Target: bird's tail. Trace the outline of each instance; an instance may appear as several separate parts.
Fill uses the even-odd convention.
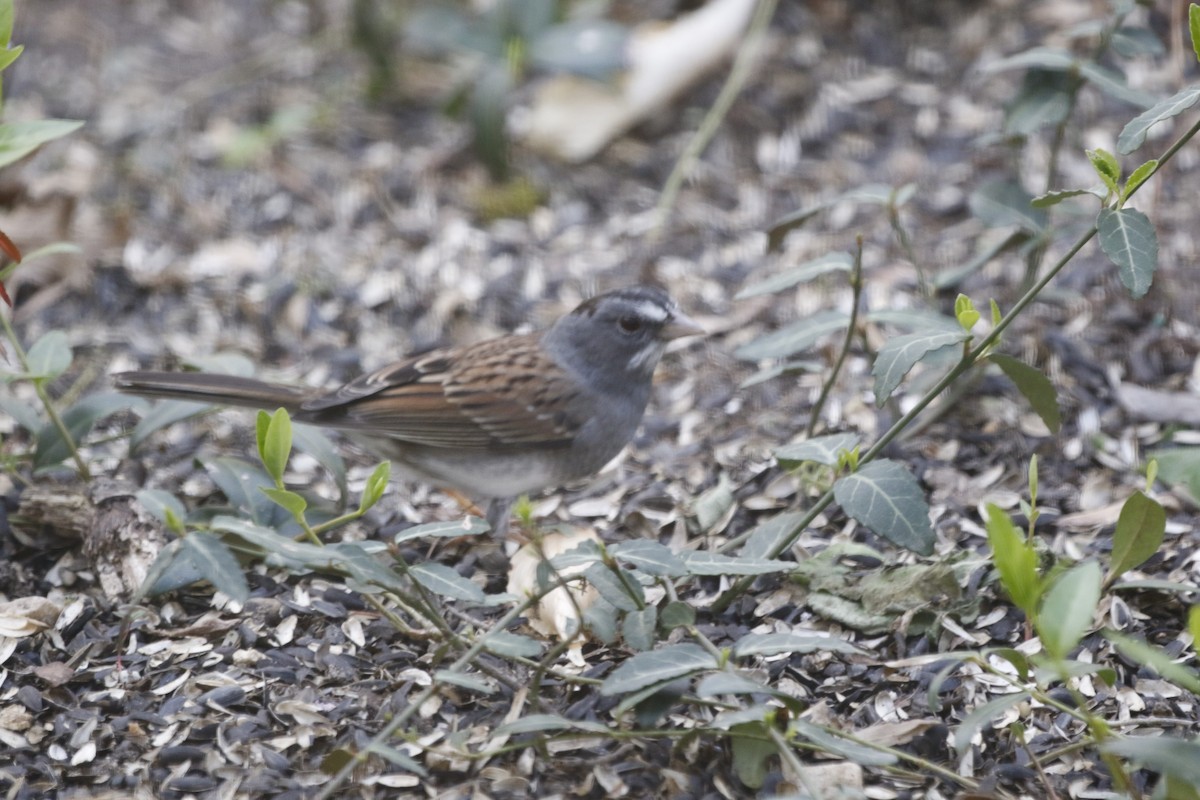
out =
[[[236,376],[193,372],[168,372],[137,371],[113,374],[114,385],[119,391],[147,397],[175,399],[252,408],[272,411],[281,407],[294,416],[311,393],[303,389]]]

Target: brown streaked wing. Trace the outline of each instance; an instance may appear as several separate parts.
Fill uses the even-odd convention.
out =
[[[363,376],[336,391],[310,401],[303,407],[310,417],[348,429],[363,430],[424,446],[484,449],[500,444],[552,445],[569,443],[580,424],[566,414],[566,405],[575,395],[571,382],[538,347],[536,334],[504,337],[463,348],[432,351],[424,356],[390,365]]]
[[[579,393],[574,380],[542,350],[536,334],[491,340],[472,347],[471,358],[459,359],[451,368],[444,387],[447,398],[482,429],[488,431],[495,440],[508,444],[559,445],[569,444],[583,423],[571,415],[570,408]]]

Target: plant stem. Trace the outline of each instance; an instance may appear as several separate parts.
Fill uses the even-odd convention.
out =
[[[862,279],[862,258],[863,238],[861,234],[857,237],[857,248],[851,275],[852,307],[844,341],[841,349],[828,378],[823,384],[820,394],[812,409],[806,431],[806,438],[812,437],[824,406],[850,351],[857,325],[864,283]]]
[[[32,382],[36,393],[48,416],[70,451],[80,477],[85,481],[91,481],[90,471],[78,451],[78,447],[44,387],[44,380],[35,378]],[[0,313],[0,322],[8,339],[12,345],[22,370],[26,373],[30,372],[26,353],[7,315]]]
[[[442,684],[435,679],[415,697],[363,748],[354,755],[315,796],[313,800],[327,800],[335,795],[350,777],[351,773],[407,723],[434,694],[443,689]],[[531,598],[514,605],[512,609],[497,621],[488,632],[478,637],[449,667],[449,671],[458,671],[470,664],[485,648],[489,636],[496,631],[504,630],[533,604]]]
[[[859,467],[873,460],[898,436],[944,391],[976,365],[981,359],[999,340],[1002,334],[1041,293],[1045,288],[1098,233],[1094,223],[1069,249],[1042,278],[1032,285],[1000,320],[989,334],[981,339],[958,363],[919,399],[913,408],[892,425],[859,459]],[[774,558],[789,548],[801,534],[834,499],[832,487],[819,498],[788,535],[784,537],[766,554],[766,558]],[[753,583],[753,578],[742,578],[720,596],[712,606],[714,612],[721,613]],[[1200,120],[1179,137],[1161,156],[1154,172],[1162,168],[1183,145],[1200,133]],[[737,539],[742,541],[749,536],[748,532]],[[1147,184],[1146,180],[1131,195]]]
[[[655,209],[656,220],[648,238],[651,243],[658,241],[662,236],[684,179],[691,174],[694,164],[715,135],[735,100],[750,76],[757,51],[775,11],[777,0],[759,0],[734,60],[733,65],[716,99],[698,128],[686,145],[665,182]]]

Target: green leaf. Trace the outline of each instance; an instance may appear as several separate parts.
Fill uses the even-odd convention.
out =
[[[1114,534],[1109,580],[1141,565],[1157,551],[1164,538],[1166,519],[1165,511],[1159,503],[1138,490],[1129,497],[1122,507]]]
[[[1195,3],[1190,3],[1188,11],[1189,31],[1194,53],[1199,61],[1200,59],[1200,7]]]
[[[891,338],[881,348],[872,369],[874,377],[874,391],[876,404],[881,407],[896,389],[906,374],[928,354],[954,346],[970,338],[970,334],[962,330],[952,332],[924,331]]]
[[[611,644],[617,641],[618,630],[617,625],[619,614],[616,608],[599,597],[591,606],[584,611],[583,620],[584,624],[594,637],[607,644]]]
[[[750,576],[789,571],[795,568],[794,562],[761,558],[732,557],[708,551],[691,551],[682,555],[688,569],[688,574],[703,576],[723,575],[738,576]]]
[[[712,697],[720,695],[757,694],[774,694],[775,690],[736,671],[720,671],[705,676],[698,683],[695,689],[695,694],[699,697]]]
[[[483,677],[444,669],[435,670],[433,677],[435,681],[455,686],[482,694],[492,694],[496,692],[497,688],[493,682]]]
[[[748,634],[737,641],[733,648],[733,655],[738,658],[753,656],[768,656],[786,653],[810,653],[817,652],[855,654],[862,655],[864,651],[846,640],[831,636],[793,632]]]
[[[633,649],[639,651],[648,651],[652,649],[655,643],[658,616],[656,606],[648,605],[641,609],[628,612],[623,619],[622,628],[622,639]]]
[[[249,515],[251,521],[262,526],[271,527],[291,517],[279,506],[258,490],[262,488],[274,488],[274,481],[259,467],[239,459],[224,457],[201,459],[201,464],[229,501],[231,505]]]
[[[411,582],[387,568],[367,550],[380,548],[377,542],[342,542],[324,546],[297,541],[274,530],[238,517],[219,515],[212,518],[210,525],[213,530],[234,535],[245,542],[240,549],[250,552],[257,550],[269,565],[281,566],[299,573],[311,571],[347,576],[347,586],[356,591],[369,591],[379,587],[393,591],[408,592],[412,590]]]
[[[1121,178],[1121,170],[1116,157],[1101,148],[1093,150],[1085,150],[1086,154],[1093,168],[1107,188],[1116,196],[1120,193],[1119,185]]]
[[[777,362],[767,365],[739,383],[738,389],[746,389],[782,376],[790,376],[802,373],[816,373],[824,371],[825,365],[818,361],[811,359],[804,360],[793,360]]]
[[[393,543],[398,544],[420,538],[455,538],[465,536],[475,536],[488,532],[489,528],[485,520],[469,515],[460,520],[443,521],[424,524],[411,527],[397,533],[393,538]]]
[[[102,392],[85,396],[75,405],[60,414],[61,418],[74,444],[79,445],[91,430],[97,421],[129,406],[129,397],[113,392]],[[58,464],[71,456],[71,449],[54,423],[47,423],[37,431],[34,467],[38,470]]]
[[[1148,108],[1154,105],[1154,98],[1148,93],[1131,88],[1127,83],[1123,75],[1116,71],[1091,61],[1084,61],[1079,64],[1079,73],[1098,89],[1113,98],[1141,108]]]
[[[27,355],[28,377],[39,379],[51,379],[59,376],[69,368],[72,360],[72,353],[66,333],[60,330],[52,330],[40,337],[30,348]]]
[[[232,550],[217,536],[201,531],[194,531],[182,538],[184,549],[193,563],[204,577],[218,590],[240,603],[245,603],[249,596],[249,587],[245,575]]]
[[[792,469],[804,463],[811,462],[831,466],[837,466],[839,452],[851,449],[859,443],[859,437],[852,433],[840,433],[818,436],[801,442],[785,445],[775,450],[775,457],[784,469]]]
[[[1141,764],[1148,768],[1189,786],[1200,786],[1200,742],[1165,735],[1161,736],[1133,736],[1107,739],[1098,746],[1102,752]],[[1170,796],[1167,800],[1179,800]]]
[[[595,562],[585,569],[583,575],[591,586],[608,602],[621,611],[631,612],[637,610],[646,602],[641,585],[630,572],[619,567],[611,568],[601,562]]]
[[[1028,482],[1030,503],[1036,510],[1032,513],[1036,513],[1037,500],[1039,485],[1038,462],[1036,453],[1030,457],[1030,461],[1028,469]]]
[[[869,312],[866,316],[867,320],[873,323],[891,325],[906,331],[930,331],[957,332],[962,329],[955,318],[940,313],[922,309],[880,309]]]
[[[777,551],[785,540],[797,531],[799,523],[805,515],[800,512],[782,512],[771,517],[760,523],[750,534],[740,552],[740,557],[753,560],[771,558],[770,554]]]
[[[296,448],[314,457],[322,467],[332,475],[338,487],[341,506],[345,507],[348,502],[347,472],[345,462],[334,446],[329,437],[323,430],[310,425],[298,424],[293,427],[293,441]]]
[[[578,566],[591,564],[605,558],[605,552],[601,545],[593,539],[588,538],[581,541],[573,547],[562,552],[550,560],[551,566],[557,570],[566,570]]]
[[[694,624],[696,620],[696,613],[694,608],[682,601],[670,601],[663,609],[659,616],[659,625],[663,630],[668,631],[681,627]]]
[[[1118,268],[1120,279],[1135,299],[1144,296],[1150,287],[1157,264],[1158,244],[1154,227],[1146,215],[1135,209],[1125,208],[1117,210],[1106,208],[1100,211],[1098,219],[1099,242],[1103,251]]]
[[[308,545],[313,556],[308,561],[309,569],[330,574],[345,574],[347,589],[363,593],[375,592],[381,589],[406,593],[413,591],[411,580],[390,568],[368,551],[374,549],[375,542],[340,542],[324,546]],[[274,552],[268,554],[268,561],[276,557]]]
[[[303,496],[289,490],[272,487],[259,487],[261,491],[274,502],[286,510],[295,518],[301,519],[307,507],[307,502]]]
[[[1181,90],[1171,97],[1157,103],[1147,110],[1130,121],[1123,129],[1117,140],[1117,151],[1122,154],[1128,154],[1142,146],[1150,128],[1156,124],[1173,118],[1189,110],[1200,101],[1200,87],[1194,86]]]
[[[718,659],[707,650],[695,644],[685,643],[665,647],[655,651],[636,654],[628,659],[609,675],[600,687],[601,694],[608,696],[638,691],[643,688],[719,667]]]
[[[193,584],[205,578],[194,561],[191,550],[185,551],[183,537],[167,542],[147,571],[144,581],[138,590],[135,601],[144,596],[154,596]]]
[[[767,763],[769,759],[777,754],[777,748],[762,721],[734,724],[729,729],[730,743],[733,767],[739,781],[756,792],[763,787],[768,773]]]
[[[488,651],[499,656],[514,658],[537,658],[541,656],[543,648],[541,643],[529,637],[501,630],[487,635],[485,642],[485,646]]]
[[[508,736],[535,733],[552,732],[564,730],[578,729],[600,733],[609,733],[608,727],[600,723],[585,721],[576,721],[554,714],[528,714],[512,721],[504,723],[496,728],[494,732],[496,736]]]
[[[859,744],[850,740],[841,738],[801,719],[795,719],[792,723],[791,728],[797,736],[801,737],[816,745],[819,751],[838,756],[855,764],[866,767],[877,766],[884,766],[896,763],[899,759],[895,754],[871,745]]]
[[[788,325],[738,348],[734,353],[736,358],[751,361],[769,358],[779,358],[788,357],[808,349],[826,336],[845,329],[849,322],[849,316],[839,311],[825,310]]]
[[[1124,656],[1151,669],[1172,683],[1194,694],[1200,694],[1200,674],[1183,664],[1177,662],[1163,650],[1152,646],[1140,639],[1132,638],[1111,630],[1104,630],[1104,636],[1115,644]]]
[[[1098,197],[1103,200],[1105,195],[1103,191],[1099,189],[1071,189],[1065,190],[1052,191],[1036,197],[1030,203],[1036,208],[1042,209],[1051,207],[1060,203],[1072,197],[1084,195],[1090,195]]]
[[[420,764],[411,757],[391,746],[377,743],[369,746],[366,751],[381,758],[399,769],[424,777],[428,776],[428,771]],[[334,775],[352,761],[356,754],[340,748],[331,751],[320,762],[320,770],[326,775]]]
[[[11,41],[13,32],[15,15],[15,5],[14,0],[3,0],[0,3],[0,46],[7,46]]]
[[[390,480],[390,461],[382,461],[373,471],[366,482],[360,502],[359,510],[364,512],[376,504],[385,492]]]
[[[1156,56],[1164,55],[1165,49],[1159,37],[1151,30],[1140,27],[1123,27],[1112,32],[1111,45],[1118,54],[1125,58],[1132,58],[1143,55]]]
[[[1045,127],[1058,125],[1066,119],[1071,109],[1072,83],[1071,77],[1060,71],[1033,68],[1023,76],[1021,88],[1005,109],[1004,132],[1011,136],[1028,136]]]
[[[23,46],[18,46],[7,49],[0,49],[0,71],[11,65],[23,52]]]
[[[993,559],[1003,587],[1014,603],[1032,619],[1036,610],[1041,591],[1041,585],[1038,573],[1038,556],[1032,542],[1027,542],[1006,513],[990,502],[987,506],[987,519],[986,524],[989,543],[993,551]]]
[[[731,479],[723,471],[718,477],[717,483],[694,500],[690,509],[696,520],[698,530],[704,534],[713,533],[715,526],[729,519],[728,515],[735,506],[735,499],[733,494],[734,486]]]
[[[268,416],[267,412],[260,410],[257,415],[256,428],[259,454],[267,472],[278,485],[282,482],[292,448],[292,429],[290,417],[285,409],[280,408]]]
[[[185,506],[176,496],[164,490],[148,489],[142,489],[135,493],[136,499],[143,508],[162,522],[166,523],[168,511],[181,520],[186,517],[187,513]]]
[[[762,281],[754,283],[744,288],[735,296],[735,301],[767,294],[774,294],[802,283],[808,282],[820,276],[837,271],[845,272],[850,270],[854,261],[848,252],[832,252],[813,260],[808,261]]]
[[[1122,190],[1120,198],[1122,206],[1134,192],[1147,180],[1152,176],[1157,169],[1159,163],[1158,159],[1151,159],[1137,167],[1131,174]]]
[[[244,575],[235,555],[219,538],[205,532],[192,532],[186,536],[169,542],[162,550],[148,571],[138,595],[157,595],[193,584],[201,580],[207,580],[223,593],[240,602],[244,602],[248,597],[248,586]]]
[[[213,408],[209,403],[174,400],[166,400],[152,404],[135,427],[130,438],[130,449],[136,449],[154,433],[165,427]]]
[[[1044,210],[1033,208],[1031,204],[1032,198],[1018,183],[1006,181],[993,181],[976,190],[969,198],[969,206],[972,213],[986,225],[990,227],[1001,227],[1016,226],[1025,231],[1035,235],[1041,233],[1047,225],[1048,217]]]
[[[996,60],[983,66],[981,71],[988,72],[996,72],[1017,69],[1037,68],[1061,72],[1071,71],[1075,68],[1077,61],[1071,54],[1062,49],[1045,47],[1034,47],[1011,56]]]
[[[1182,488],[1193,503],[1200,504],[1200,447],[1176,447],[1157,450],[1150,454],[1158,464],[1159,478],[1177,491]]]
[[[1028,691],[1017,691],[997,697],[976,707],[965,717],[959,723],[955,731],[954,742],[954,749],[960,754],[964,754],[970,747],[971,740],[975,733],[984,725],[990,722],[1012,707],[1029,699],[1030,695]]]
[[[631,564],[636,568],[649,575],[671,577],[679,577],[688,573],[684,561],[669,548],[655,541],[642,539],[623,542],[614,545],[608,550],[613,556]]]
[[[1102,578],[1100,566],[1094,561],[1088,561],[1077,565],[1058,577],[1046,594],[1042,605],[1034,621],[1046,652],[1055,660],[1062,661],[1077,646],[1092,623],[1100,597]]]
[[[1164,775],[1162,780],[1156,786],[1149,800],[1200,800],[1200,784],[1184,781],[1172,775]]]
[[[789,232],[800,227],[813,217],[828,207],[829,203],[819,203],[788,214],[772,223],[767,230],[768,239],[767,244],[767,253],[773,253],[780,250]]]
[[[64,136],[83,126],[83,121],[63,120],[33,120],[21,122],[7,122],[0,125],[0,167],[6,166],[15,162],[26,156],[42,144]]]
[[[1058,662],[1052,665],[1047,665],[1044,659],[1038,659],[1040,663],[1034,672],[1033,679],[1037,684],[1046,685],[1060,680],[1065,676],[1069,678],[1094,675],[1110,687],[1115,685],[1117,677],[1116,671],[1110,667],[1095,663],[1076,660],[1070,660]]]
[[[431,592],[453,599],[476,603],[483,603],[485,599],[484,592],[479,586],[460,575],[453,568],[434,562],[425,562],[411,567],[409,572],[414,579]]]
[[[1007,355],[995,353],[988,358],[996,364],[1015,385],[1053,434],[1057,434],[1061,426],[1061,417],[1055,388],[1049,379],[1041,372],[1035,368]]]
[[[879,460],[867,464],[857,471],[838,480],[833,486],[835,498],[846,513],[881,536],[896,544],[923,555],[929,555],[933,552],[934,532],[929,519],[929,509],[919,484],[903,465],[889,460]]]
[[[975,308],[969,296],[960,293],[956,298],[955,303],[955,316],[957,321],[964,331],[969,333],[982,316],[979,313]]]
[[[18,425],[31,433],[35,433],[41,429],[45,423],[38,408],[6,394],[0,394],[0,411],[11,417]]]

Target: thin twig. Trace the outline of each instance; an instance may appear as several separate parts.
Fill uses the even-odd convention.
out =
[[[775,11],[777,0],[759,0],[743,41],[721,91],[698,128],[682,151],[664,185],[655,209],[655,223],[647,240],[652,243],[658,241],[663,235],[683,181],[692,172],[694,165],[717,132],[750,75],[759,47]]]

